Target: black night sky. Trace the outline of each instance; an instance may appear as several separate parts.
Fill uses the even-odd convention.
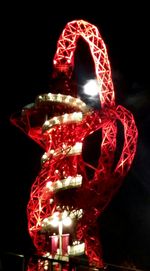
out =
[[[97,26],[106,44],[111,65],[116,95],[116,101],[131,111],[134,115],[139,133],[137,152],[132,166],[120,190],[100,218],[100,230],[105,262],[116,263],[132,262],[140,268],[150,270],[150,160],[149,156],[150,148],[150,112],[150,92],[149,71],[150,52],[149,29],[149,15],[147,11],[147,6],[143,7],[128,9],[123,8],[106,13],[99,11],[99,15],[85,15],[78,13],[74,15],[51,15],[54,13],[39,8],[35,11],[27,8],[20,8],[12,14],[11,8],[7,10],[5,18],[4,43],[4,82],[1,92],[0,122],[1,144],[1,218],[0,247],[1,251],[10,251],[18,253],[26,253],[33,249],[32,243],[27,231],[26,206],[29,198],[30,188],[40,169],[40,160],[43,150],[17,128],[10,123],[10,116],[15,112],[20,111],[23,106],[34,101],[36,95],[48,92],[52,68],[52,61],[56,48],[56,43],[67,22],[76,19],[83,19]],[[80,64],[83,77],[90,76],[90,68],[88,63],[86,53],[81,59]]]

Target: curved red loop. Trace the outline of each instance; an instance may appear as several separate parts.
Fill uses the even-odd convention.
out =
[[[54,58],[53,63],[57,70],[63,70],[67,73],[71,65],[72,69],[74,65],[73,57],[76,47],[77,41],[80,36],[88,43],[95,65],[95,71],[98,83],[99,83],[99,94],[102,107],[108,106],[109,107],[115,105],[115,97],[113,84],[111,75],[111,71],[110,64],[108,58],[106,47],[102,38],[96,26],[93,25],[83,20],[77,20],[67,23],[58,40],[57,45],[57,49]]]

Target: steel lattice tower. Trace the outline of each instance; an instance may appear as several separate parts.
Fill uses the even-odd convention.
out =
[[[98,267],[103,267],[102,250],[98,236],[97,219],[118,190],[125,176],[129,170],[135,155],[138,134],[133,115],[121,105],[116,105],[110,65],[105,44],[96,26],[82,20],[77,20],[67,23],[57,43],[57,49],[53,61],[55,77],[63,80],[64,84],[60,85],[60,89],[52,89],[50,93],[42,94],[38,96],[32,105],[25,106],[19,116],[12,116],[11,121],[20,128],[30,137],[34,140],[44,149],[44,153],[41,159],[41,169],[36,179],[31,188],[31,193],[27,208],[28,224],[29,233],[37,250],[43,255],[45,254],[54,257],[58,254],[62,256],[76,255],[84,253],[88,256],[89,264]],[[71,88],[71,79],[74,66],[74,54],[76,47],[78,37],[82,37],[89,46],[95,65],[95,75],[99,88],[99,99],[101,107],[98,111],[86,105],[78,96],[76,89]],[[100,155],[97,167],[93,167],[90,163],[85,162],[82,155],[82,148],[85,138],[100,129],[102,132],[102,139],[100,147]],[[117,124],[119,120],[124,130],[124,141],[120,157],[114,168],[114,160],[116,148]],[[50,236],[53,236],[53,228],[55,223],[59,228],[59,247],[53,254],[48,241]],[[62,247],[63,229],[66,220],[66,225],[72,222],[72,231],[68,231],[71,237],[68,246],[68,250],[64,252]],[[94,173],[91,179],[87,176],[86,167],[92,168]],[[38,270],[44,270],[44,265],[41,265]],[[29,270],[34,270],[34,267],[30,265]]]

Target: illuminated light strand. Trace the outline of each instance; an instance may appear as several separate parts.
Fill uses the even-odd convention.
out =
[[[50,120],[46,120],[43,126],[43,132],[47,130],[49,130],[50,132],[50,130],[53,126],[62,124],[72,122],[78,122],[82,121],[83,117],[83,116],[82,112],[73,112],[75,113],[66,114],[56,117],[51,118]]]
[[[76,242],[78,243],[74,243],[73,246],[68,246],[68,254],[71,255],[79,255],[84,253],[85,249],[85,243],[79,243],[79,241]]]
[[[65,210],[64,211],[62,210],[60,214],[60,212],[56,212],[54,213],[50,216],[43,219],[41,223],[42,229],[43,229],[48,226],[56,227],[60,220],[61,221],[65,224],[66,224],[66,219],[68,219],[69,217],[70,221],[71,221],[75,219],[78,219],[82,217],[83,215],[83,210],[81,209],[79,210],[74,211],[69,211],[69,212]]]
[[[57,180],[55,183],[54,181],[52,188],[53,186],[53,191],[56,192],[59,190],[68,189],[76,187],[80,187],[82,184],[82,177],[83,176],[79,175],[75,177],[69,176],[68,178],[61,180]]]
[[[63,146],[63,148],[58,149],[54,150],[52,149],[49,151],[44,153],[41,159],[41,162],[44,163],[48,160],[53,156],[57,156],[63,154],[63,155],[67,154],[67,156],[72,155],[80,155],[82,151],[82,142],[76,142],[74,146],[71,146],[67,145]]]
[[[76,175],[78,176],[73,177],[75,176],[68,176],[67,178],[60,180],[58,180],[54,182],[49,181],[46,183],[46,187],[51,191],[54,191],[55,192],[62,189],[62,190],[65,189],[70,189],[72,187],[78,187],[82,185],[82,176],[80,175]]]
[[[39,95],[36,100],[36,105],[39,105],[40,103],[49,102],[55,102],[65,104],[70,106],[74,108],[78,108],[80,110],[84,113],[89,111],[90,109],[90,107],[85,104],[81,99],[73,97],[69,95],[64,95],[59,93],[59,94],[48,93],[48,94]]]

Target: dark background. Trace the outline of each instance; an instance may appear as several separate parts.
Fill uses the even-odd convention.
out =
[[[40,147],[19,130],[11,124],[9,120],[12,113],[20,111],[23,106],[34,101],[37,94],[49,92],[49,81],[52,69],[52,61],[56,48],[56,43],[67,22],[76,19],[83,19],[97,26],[105,42],[110,60],[117,101],[128,109],[134,114],[139,133],[137,152],[130,171],[126,177],[120,190],[103,214],[100,220],[100,230],[105,262],[118,263],[132,262],[140,268],[150,269],[150,161],[149,157],[150,145],[149,139],[150,131],[150,115],[149,111],[150,103],[149,60],[150,62],[149,20],[148,7],[143,4],[131,7],[123,5],[112,9],[106,7],[99,9],[99,16],[92,12],[93,15],[83,15],[78,12],[74,15],[58,15],[52,10],[43,9],[39,6],[37,10],[28,6],[7,7],[3,21],[4,33],[2,56],[4,60],[3,69],[4,73],[1,93],[0,122],[1,144],[1,220],[0,247],[1,251],[11,251],[17,253],[26,253],[33,249],[32,242],[27,231],[26,207],[29,197],[31,185],[36,177],[40,169],[40,159],[43,152]],[[81,62],[83,73],[83,77],[90,76],[91,68],[87,61],[86,51]]]

